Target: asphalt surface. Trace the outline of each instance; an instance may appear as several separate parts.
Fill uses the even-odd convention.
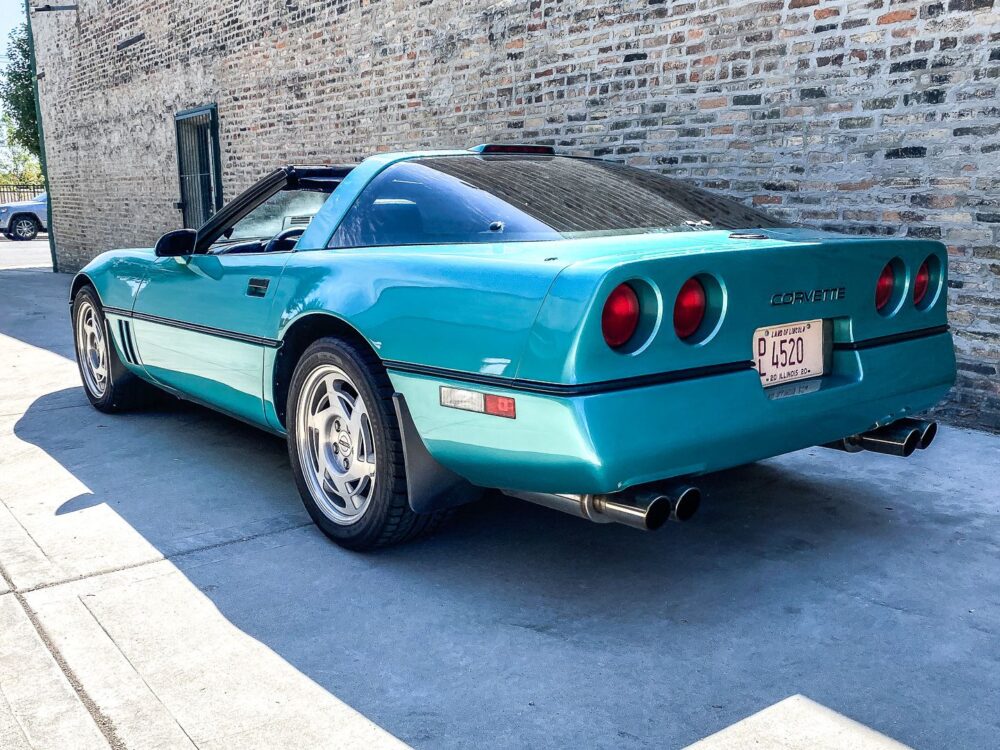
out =
[[[83,395],[73,357],[66,296],[71,277],[47,272],[48,251],[0,245],[0,455],[0,747],[221,747],[616,748],[677,748],[737,724],[702,747],[738,747],[799,728],[831,737],[840,714],[914,748],[995,748],[1000,736],[1000,472],[1000,437],[946,427],[932,448],[905,459],[813,449],[705,478],[703,508],[695,520],[650,534],[587,522],[497,496],[468,508],[432,539],[368,555],[348,553],[329,543],[308,521],[294,489],[283,442],[201,408],[170,403],[141,413],[111,417],[92,410]],[[872,735],[829,747],[889,747]],[[815,739],[783,747],[818,747]]]

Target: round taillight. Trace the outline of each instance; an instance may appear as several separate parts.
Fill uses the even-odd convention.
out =
[[[930,285],[930,274],[929,263],[926,259],[919,268],[914,280],[913,299],[915,305],[920,305],[925,298]]]
[[[875,293],[875,306],[878,311],[882,311],[889,302],[892,297],[895,286],[895,272],[891,262],[882,269],[877,282]]]
[[[704,318],[706,310],[706,296],[704,286],[697,278],[692,277],[685,282],[678,293],[674,307],[674,326],[677,336],[682,339],[686,339],[692,336],[699,328]]]
[[[602,314],[602,333],[607,344],[613,348],[621,347],[633,336],[639,323],[640,311],[638,296],[634,290],[628,284],[622,283],[613,289],[605,303]]]

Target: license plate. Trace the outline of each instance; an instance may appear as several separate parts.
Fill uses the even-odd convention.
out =
[[[766,388],[788,382],[821,376],[824,370],[824,328],[822,320],[812,320],[759,328],[753,334],[754,365],[760,377],[762,386]]]

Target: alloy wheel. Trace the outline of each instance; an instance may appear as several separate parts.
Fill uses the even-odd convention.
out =
[[[107,390],[108,382],[108,365],[107,344],[102,320],[93,304],[85,298],[78,306],[76,318],[77,355],[81,358],[82,370],[87,388],[95,398],[101,398]]]
[[[342,525],[352,524],[360,520],[370,506],[375,486],[377,464],[372,424],[367,407],[356,385],[342,369],[332,365],[320,365],[311,372],[303,385],[296,409],[296,440],[300,464],[311,495],[323,513],[335,523]]]
[[[31,219],[25,218],[15,220],[13,227],[13,234],[18,238],[24,240],[32,239],[37,233],[34,222]]]

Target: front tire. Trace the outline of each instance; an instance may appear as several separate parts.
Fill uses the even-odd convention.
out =
[[[287,405],[288,446],[293,475],[304,504],[314,522],[332,541],[351,550],[366,550],[410,540],[435,529],[448,513],[417,514],[409,507],[403,449],[389,379],[376,356],[351,341],[330,337],[318,340],[304,352],[293,374]]]
[[[102,412],[111,413],[121,412],[145,403],[153,392],[153,388],[128,370],[121,361],[110,335],[101,303],[94,289],[84,285],[73,298],[72,315],[77,362],[86,395],[93,406]]]
[[[37,237],[40,227],[38,222],[34,217],[26,215],[21,215],[13,218],[10,223],[10,235],[12,239],[19,241],[28,241],[33,240]]]

